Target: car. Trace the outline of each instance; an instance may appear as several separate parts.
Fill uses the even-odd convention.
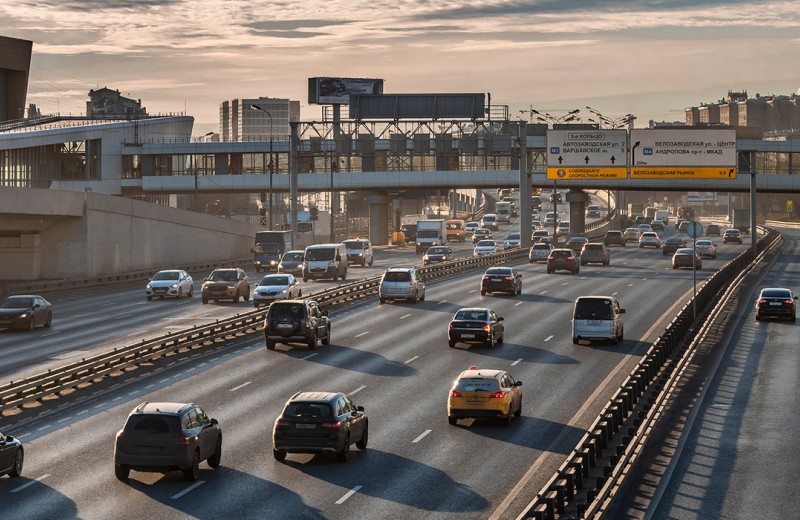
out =
[[[354,443],[359,450],[366,450],[369,436],[369,420],[363,406],[357,406],[348,395],[338,392],[303,391],[295,394],[286,402],[281,413],[274,422],[272,437],[274,459],[279,462],[285,462],[288,453],[328,453],[335,454],[338,461],[345,462],[350,458],[350,446]]]
[[[552,226],[554,223],[558,224],[561,220],[560,216],[557,213],[553,212],[549,212],[545,214],[545,220],[544,224]]]
[[[642,224],[644,224],[648,221],[644,215],[636,215],[634,218],[633,225],[637,227]]]
[[[452,261],[454,258],[454,252],[447,246],[434,246],[429,248],[423,256],[423,265],[426,266],[437,263]]]
[[[492,348],[497,344],[502,344],[504,340],[504,318],[491,309],[482,307],[470,307],[460,309],[455,313],[448,326],[448,344],[450,348],[454,348],[458,342],[470,344],[480,343]]]
[[[551,250],[553,249],[552,245],[548,243],[543,243],[539,242],[532,245],[529,251],[529,263],[540,262],[546,262]]]
[[[646,232],[650,232],[654,231],[651,225],[649,224],[639,224],[637,227],[640,234],[640,235]]]
[[[570,234],[570,222],[568,221],[560,221],[558,224],[558,234],[561,236],[566,236]]]
[[[498,251],[497,243],[493,240],[480,240],[475,246],[473,253],[475,257],[484,255],[497,253]]]
[[[663,242],[662,247],[662,256],[670,255],[674,254],[676,250],[682,248],[686,248],[687,244],[686,240],[678,236],[667,237]]]
[[[721,229],[719,225],[715,224],[710,224],[706,227],[705,234],[708,236],[720,236],[721,234]]]
[[[626,247],[627,240],[622,231],[616,230],[610,230],[605,233],[603,240],[603,244],[607,246],[613,245],[617,245],[622,247]]]
[[[533,243],[539,242],[538,241],[542,238],[550,238],[550,231],[543,229],[537,229],[539,230],[534,230],[532,233],[531,239]]]
[[[517,217],[519,216],[518,211],[518,209],[515,203],[513,201],[510,205],[510,212],[512,217]]]
[[[784,317],[796,322],[796,305],[795,301],[799,298],[795,296],[791,290],[786,288],[764,288],[760,292],[755,304],[755,314],[756,320],[761,320],[765,317]]]
[[[652,230],[657,232],[660,231],[664,231],[665,227],[665,226],[662,220],[653,220],[650,222],[650,226]]]
[[[687,267],[692,268],[694,265],[694,269],[699,270],[702,268],[702,258],[699,256],[694,248],[679,248],[674,252],[672,259],[672,268],[677,269],[683,267]]]
[[[547,259],[547,273],[553,273],[558,270],[568,270],[575,274],[580,273],[580,263],[579,258],[572,249],[562,248],[554,248],[550,253]]]
[[[589,218],[600,218],[601,214],[600,208],[599,206],[594,204],[591,204],[587,206],[585,216]]]
[[[702,240],[695,240],[695,248],[697,251],[699,256],[704,257],[709,257],[713,259],[717,259],[717,253],[715,245],[713,241],[704,239]]]
[[[510,233],[504,241],[503,246],[503,250],[507,250],[512,249],[519,248],[521,243],[521,233]]]
[[[661,239],[657,233],[652,231],[642,233],[639,239],[639,248],[650,247],[654,247],[660,249],[662,245]]]
[[[369,240],[367,239],[355,238],[357,239],[352,239],[344,240],[343,243],[345,245],[348,264],[357,264],[364,268],[367,265],[372,266],[374,258],[373,249]]]
[[[637,227],[629,227],[623,232],[626,242],[630,241],[634,241],[638,242],[641,235]]]
[[[735,243],[742,244],[743,242],[741,231],[737,229],[725,229],[723,236],[723,241],[725,244],[730,243]]]
[[[16,478],[21,475],[24,463],[24,448],[20,440],[12,436],[4,434],[0,431],[0,476],[8,474],[11,478]]]
[[[319,341],[324,345],[329,345],[331,337],[331,324],[327,311],[322,309],[316,301],[308,299],[302,300],[277,300],[270,305],[266,315],[263,328],[266,348],[272,351],[277,344],[304,343],[310,350],[315,350]]]
[[[475,231],[476,230],[480,228],[480,223],[475,221],[467,221],[465,225],[465,229],[467,233],[474,233]]]
[[[199,464],[205,460],[211,468],[216,468],[220,465],[222,449],[222,431],[217,420],[210,417],[195,403],[162,402],[143,402],[130,412],[123,427],[116,435],[114,450],[114,464],[115,476],[120,480],[124,481],[128,479],[131,470],[164,473],[177,470],[181,470],[186,481],[196,481],[199,477]]]
[[[555,202],[560,203],[562,202],[562,195],[560,192],[556,192],[550,195],[550,201],[551,203]]]
[[[460,373],[450,389],[447,406],[448,423],[456,426],[458,419],[473,418],[488,418],[499,419],[506,427],[512,423],[512,416],[517,417],[521,416],[522,406],[522,382],[514,379],[508,372],[498,369],[479,368],[475,366],[471,366],[466,370]]]
[[[482,217],[481,222],[481,227],[489,229],[493,231],[497,231],[499,227],[499,224],[497,215],[493,213],[489,213],[491,214],[486,214]]]
[[[37,326],[41,325],[47,328],[51,327],[52,323],[52,304],[39,295],[13,295],[7,297],[0,306],[0,328],[13,329],[19,329],[33,331]]]
[[[413,224],[402,224],[400,230],[404,235],[404,243],[415,243],[417,234],[417,224],[415,223]]]
[[[241,297],[246,301],[250,301],[250,289],[249,280],[244,270],[240,268],[220,268],[214,270],[204,281],[201,290],[202,303],[206,304],[210,301],[218,301],[224,299],[229,299],[237,303]]]
[[[263,277],[258,283],[253,292],[253,299],[254,307],[257,308],[262,305],[267,305],[276,300],[287,299],[296,299],[302,297],[302,290],[297,279],[292,274],[271,274]]]
[[[517,199],[514,197],[510,195],[502,197],[501,201],[504,202],[509,202],[511,203],[516,202]]]
[[[541,210],[541,206],[542,202],[541,197],[537,195],[533,195],[532,197],[531,195],[531,206],[533,210]]]
[[[589,239],[585,237],[576,236],[572,237],[566,242],[565,247],[573,250],[576,255],[580,256],[583,249],[586,244],[589,243]]]
[[[422,276],[415,268],[388,268],[383,275],[379,287],[379,300],[382,305],[388,300],[406,300],[416,304],[419,301],[424,301],[425,297],[426,284]]]
[[[536,220],[532,220],[531,225],[532,229],[535,230],[539,230],[543,229],[543,226],[540,220],[539,221],[538,218]]]
[[[625,309],[621,308],[617,299],[613,296],[581,296],[576,299],[573,311],[572,328],[572,344],[578,344],[582,340],[590,342],[596,340],[610,341],[615,345],[624,339],[624,327],[621,315],[625,313]]]
[[[185,295],[189,297],[193,297],[193,279],[186,271],[180,270],[162,270],[155,273],[146,286],[146,297],[149,302],[155,297],[161,298],[168,297],[180,298]]]
[[[687,232],[690,221],[686,220],[681,220],[676,224],[676,229],[680,232]]]
[[[284,253],[284,254],[279,262],[277,272],[283,274],[302,275],[302,270],[304,259],[304,250],[291,250]]]
[[[585,243],[580,255],[580,259],[581,265],[586,265],[590,263],[599,263],[606,266],[610,265],[610,252],[603,243]]]
[[[531,212],[531,216],[532,220],[539,220],[540,216],[540,210],[537,208],[532,208]]]
[[[474,232],[472,236],[472,240],[473,244],[475,244],[480,241],[486,239],[493,239],[493,235],[492,231],[486,228],[480,228]]]
[[[522,293],[522,281],[523,275],[512,267],[491,267],[486,270],[481,280],[480,287],[480,294],[485,295],[486,293],[501,292],[508,292],[514,295]]]

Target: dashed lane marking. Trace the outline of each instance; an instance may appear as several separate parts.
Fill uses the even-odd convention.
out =
[[[10,491],[11,493],[15,493],[25,489],[41,481],[50,476],[50,474],[45,474],[41,476],[18,487]]]
[[[520,363],[523,359],[524,358],[520,358],[511,363],[511,366],[515,366]]]
[[[416,438],[411,442],[413,443],[417,443],[419,442],[430,433],[431,433],[432,430],[428,429],[429,430],[426,430]]]
[[[409,313],[409,314],[404,315],[399,318],[400,319],[404,319],[411,316],[412,314]]]
[[[247,386],[251,384],[250,380],[233,388],[228,391],[230,392],[234,392]]]
[[[551,339],[555,336],[551,335],[549,336],[543,340],[545,341],[543,342],[547,342],[551,340]]]
[[[198,481],[193,484],[187,488],[171,497],[171,499],[178,499],[205,483],[205,481]]]
[[[356,335],[355,337],[358,338],[366,335],[369,334],[369,331],[366,331]]]
[[[356,493],[363,487],[359,485],[360,486],[356,486],[348,492],[338,500],[337,500],[335,504],[339,505],[343,503]]]
[[[306,360],[311,358],[317,355],[319,353],[312,353],[300,359],[302,360]]]
[[[403,363],[408,364],[414,361],[419,358],[419,356],[414,356]]]
[[[356,393],[359,392],[367,387],[366,385],[363,385],[350,392],[349,395],[351,396]]]

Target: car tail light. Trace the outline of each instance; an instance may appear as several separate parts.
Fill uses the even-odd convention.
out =
[[[760,299],[756,302],[759,304],[767,304],[768,302],[768,300],[764,299]]]
[[[489,276],[485,276],[484,275],[483,280],[489,280],[490,278]]]
[[[337,421],[335,422],[324,422],[321,424],[322,428],[329,429],[338,429],[341,427],[341,423]]]
[[[485,332],[489,332],[490,330],[490,326],[489,324],[485,324],[483,325],[483,329]]]
[[[507,392],[503,391],[498,391],[493,393],[488,397],[493,398],[502,399],[506,397],[507,396]]]
[[[462,394],[459,392],[455,390],[451,390],[449,396],[452,397],[462,397]]]
[[[514,279],[510,276],[506,276],[502,278],[505,279],[503,280],[510,281]]]
[[[451,322],[449,325],[450,330],[451,329],[454,328],[454,324]]]
[[[794,303],[794,301],[790,299],[786,300],[784,300],[784,303],[788,305],[793,305]]]
[[[290,422],[284,419],[276,419],[275,424],[276,427],[286,427],[290,426]]]
[[[182,445],[188,445],[190,440],[190,437],[183,435],[177,437],[177,444]]]

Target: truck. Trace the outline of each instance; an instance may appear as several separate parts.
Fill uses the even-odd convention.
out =
[[[628,218],[634,219],[636,215],[644,215],[644,205],[640,203],[628,203]]]
[[[500,201],[495,203],[495,210],[494,212],[497,216],[497,220],[500,222],[510,223],[511,219],[511,202],[504,202]]]
[[[446,221],[447,231],[447,235],[446,237],[448,241],[459,241],[464,242],[466,237],[466,224],[464,220],[458,219],[450,219]]]
[[[276,270],[284,253],[293,249],[292,231],[257,231],[255,238],[255,242],[254,246],[251,250],[254,256],[254,265],[257,272]]]
[[[405,215],[401,217],[401,226],[400,231],[404,232],[404,239],[405,243],[415,243],[416,241],[417,225],[418,221],[427,219],[427,215],[423,214],[412,214],[410,215]]]
[[[668,210],[657,210],[654,217],[654,220],[661,220],[665,226],[669,225],[669,216],[670,214]]]
[[[751,222],[751,218],[750,209],[732,209],[732,227],[738,229],[743,233],[747,233],[749,230]]]
[[[330,242],[330,213],[327,211],[317,211],[317,220],[312,220],[310,211],[300,210],[298,213],[297,242],[294,246],[298,249],[303,249],[308,246],[321,242]],[[286,221],[289,228],[291,228],[292,220],[290,211],[286,213]]]
[[[644,215],[648,222],[655,219],[655,214],[658,208],[654,207],[646,207],[644,211]]]
[[[447,239],[446,220],[442,219],[430,219],[417,221],[416,248],[417,255],[423,253],[431,246],[443,245],[447,243]]]

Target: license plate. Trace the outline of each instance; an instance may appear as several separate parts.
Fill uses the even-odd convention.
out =
[[[466,398],[466,402],[471,403],[482,403],[484,400],[480,398],[474,397],[472,398]]]
[[[160,453],[160,448],[158,447],[140,447],[139,449],[139,453],[145,455],[156,455]]]
[[[316,424],[297,423],[295,426],[298,429],[314,429],[316,428]]]
[[[293,324],[287,323],[280,323],[276,326],[280,329],[291,329],[293,326]]]
[[[779,302],[770,302],[769,306],[780,306],[783,305]]]
[[[465,339],[470,339],[475,338],[475,335],[473,334],[461,334],[461,337]]]
[[[500,282],[503,280],[500,278],[492,278],[491,281],[494,282]]]

